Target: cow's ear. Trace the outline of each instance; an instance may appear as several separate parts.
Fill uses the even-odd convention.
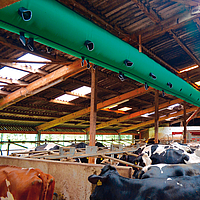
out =
[[[100,176],[96,175],[92,175],[88,177],[89,182],[91,182],[93,184],[97,184],[99,182],[105,182],[108,177],[109,176]]]

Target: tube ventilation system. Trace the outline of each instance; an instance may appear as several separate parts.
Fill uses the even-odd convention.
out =
[[[144,84],[146,89],[150,86],[154,88],[182,99],[192,104],[200,107],[200,92],[182,79],[169,71],[144,54],[139,52],[138,50],[90,21],[71,10],[62,4],[55,0],[22,0],[0,10],[0,27],[9,31],[19,34],[24,33],[27,38],[32,38],[30,41],[30,51],[34,50],[33,41],[36,41],[54,49],[57,49],[64,52],[82,59],[82,66],[84,63],[84,59],[87,63],[88,68],[89,66],[89,62],[115,72],[119,74],[119,78],[123,81],[128,77]]]

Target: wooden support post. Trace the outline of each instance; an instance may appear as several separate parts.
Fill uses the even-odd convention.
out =
[[[142,38],[140,34],[139,37],[139,52],[142,52]]]
[[[37,146],[41,145],[40,144],[41,138],[41,131],[38,131],[37,136],[37,142],[38,140]]]
[[[186,114],[186,103],[185,100],[183,106],[184,104],[184,113],[183,126],[184,126],[183,137],[184,143],[188,142],[186,140],[187,126],[186,119],[187,121]]]
[[[135,144],[135,135],[132,135],[132,145]]]
[[[159,91],[157,90],[155,90],[155,142],[157,145],[158,141],[158,134],[159,120],[159,116],[158,112],[159,108]]]
[[[96,71],[92,66],[91,68],[91,97],[90,114],[90,131],[89,133],[90,137],[89,146],[95,146],[96,127],[96,122],[97,106],[97,80]],[[89,158],[89,163],[94,163],[95,159],[96,158],[90,157]]]

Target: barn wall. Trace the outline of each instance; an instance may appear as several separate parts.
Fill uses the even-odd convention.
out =
[[[102,165],[86,164],[69,162],[51,161],[21,158],[15,158],[11,157],[1,156],[0,159],[0,165],[12,165],[21,167],[28,168],[32,167],[41,169],[45,173],[50,174],[55,177],[55,191],[59,196],[58,200],[88,200],[92,190],[92,184],[90,184],[88,180],[88,176],[95,174],[99,174],[101,169],[104,166]],[[120,175],[131,178],[132,168],[128,167],[116,167]]]
[[[185,127],[182,126],[178,127],[159,127],[158,132],[158,139],[161,140],[179,140],[183,139],[183,136],[180,134],[172,135],[173,131],[174,133],[177,132],[183,132],[184,128]],[[187,126],[187,134],[193,131],[200,131],[200,126]],[[149,129],[149,137],[152,138],[153,138],[155,133],[155,129],[154,127]]]

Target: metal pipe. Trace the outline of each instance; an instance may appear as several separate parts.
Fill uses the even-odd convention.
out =
[[[117,73],[121,72],[125,76],[152,87],[156,89],[175,96],[197,106],[200,106],[200,92],[182,79],[169,71],[153,60],[130,45],[73,11],[57,1],[53,0],[21,0],[21,2],[15,3],[0,10],[0,27],[15,33],[20,34],[20,32],[25,32],[25,37],[32,38],[38,42],[72,55],[79,58],[83,57],[90,62],[108,69]],[[22,6],[32,13],[31,17],[26,16],[29,21],[24,21],[17,11]],[[127,58],[134,65],[125,65],[124,62]],[[157,78],[155,79],[148,75],[151,73]],[[87,44],[84,42],[89,41]]]

